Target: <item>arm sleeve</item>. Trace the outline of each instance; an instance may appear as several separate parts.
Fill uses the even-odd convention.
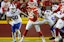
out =
[[[19,9],[17,9],[19,14],[20,12],[21,14],[21,10]]]
[[[64,14],[60,16],[60,18],[64,17]]]
[[[64,14],[62,15],[55,14],[53,15],[59,18],[60,18],[64,17]]]

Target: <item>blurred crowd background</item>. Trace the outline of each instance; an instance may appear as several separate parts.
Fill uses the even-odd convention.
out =
[[[51,10],[52,5],[57,4],[58,5],[59,4],[61,0],[37,0],[38,2],[38,7],[43,11],[45,11],[47,9]],[[15,1],[17,1],[18,4],[17,5],[18,7],[16,8],[18,8],[22,11],[27,14],[26,8],[27,6],[27,4],[29,0],[7,0],[11,3],[13,3],[11,2],[16,3]],[[0,14],[0,20],[6,20],[6,16],[4,14]],[[20,14],[21,18],[25,18],[27,16],[21,15]],[[1,7],[1,2],[4,0],[0,0],[0,9]]]

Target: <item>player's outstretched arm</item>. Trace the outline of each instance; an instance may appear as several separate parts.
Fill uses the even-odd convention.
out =
[[[53,15],[59,18],[60,18],[64,17],[64,14],[60,15],[56,14]]]
[[[25,13],[21,11],[22,14],[28,17],[29,16]]]
[[[58,18],[60,18],[64,17],[64,14],[63,14]]]
[[[21,13],[26,16],[29,16],[27,14],[18,9],[17,9],[19,13]]]

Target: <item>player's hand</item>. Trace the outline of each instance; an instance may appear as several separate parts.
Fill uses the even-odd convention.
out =
[[[13,25],[13,23],[11,22],[8,23],[11,25]]]

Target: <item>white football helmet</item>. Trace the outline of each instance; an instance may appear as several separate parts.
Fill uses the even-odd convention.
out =
[[[9,8],[9,9],[11,12],[15,12],[16,10],[16,6],[13,4],[11,4]]]
[[[44,14],[47,15],[52,15],[53,12],[50,10],[45,10]]]
[[[57,5],[52,5],[52,11],[54,11],[60,6]]]

